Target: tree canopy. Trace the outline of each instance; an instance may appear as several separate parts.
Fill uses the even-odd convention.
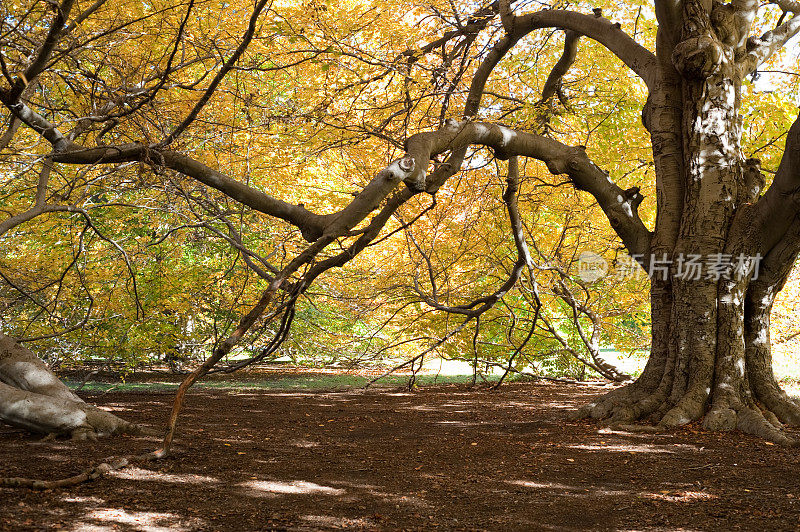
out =
[[[582,376],[583,368],[617,381],[628,377],[603,361],[602,347],[633,353],[651,350],[649,256],[661,249],[677,253],[674,237],[652,243],[683,191],[664,183],[663,131],[654,129],[652,109],[681,105],[657,100],[667,75],[712,68],[680,48],[695,6],[713,23],[712,41],[744,67],[736,112],[741,153],[758,160],[768,188],[780,164],[788,131],[797,114],[798,55],[782,47],[800,28],[794,3],[782,0],[759,10],[745,2],[722,4],[623,2],[566,3],[433,1],[257,2],[62,0],[61,4],[33,0],[0,6],[0,91],[5,129],[0,140],[0,196],[5,217],[0,223],[2,328],[53,361],[107,360],[133,367],[149,361],[204,356],[203,370],[229,369],[287,354],[297,360],[354,363],[386,359],[419,360],[430,353],[520,371]],[[772,338],[777,345],[797,348],[798,274],[793,274],[773,309]],[[581,253],[589,251],[607,263],[610,274],[590,281],[580,275]],[[745,33],[723,34],[727,15],[748,18]],[[216,365],[235,348],[237,357]]]

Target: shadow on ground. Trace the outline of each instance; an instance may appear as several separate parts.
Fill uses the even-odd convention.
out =
[[[798,530],[800,522],[797,451],[780,448],[737,433],[708,434],[691,427],[669,434],[645,434],[603,430],[593,422],[568,422],[568,411],[604,391],[599,387],[541,384],[511,384],[496,392],[449,385],[427,387],[416,393],[389,390],[332,392],[203,390],[191,396],[182,423],[182,436],[176,457],[165,461],[120,471],[111,477],[66,490],[38,492],[0,488],[0,530],[39,530],[106,531],[402,529],[506,530]],[[144,452],[155,447],[156,439],[129,437],[82,443],[62,441],[40,443],[22,431],[0,427],[0,475],[46,478],[70,475],[109,456]],[[128,418],[154,427],[162,424],[172,397],[168,394],[144,392],[109,393],[86,398]]]

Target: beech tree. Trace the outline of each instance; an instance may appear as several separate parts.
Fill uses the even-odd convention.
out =
[[[582,12],[500,0],[476,9],[472,2],[455,8],[450,25],[387,61],[377,59],[323,24],[318,26],[331,44],[324,48],[293,26],[292,33],[308,46],[278,59],[265,57],[258,47],[267,30],[274,39],[288,26],[304,24],[276,16],[272,5],[262,0],[230,17],[246,25],[216,49],[193,46],[187,36],[202,4],[151,6],[178,15],[153,31],[162,39],[135,79],[112,48],[125,40],[127,22],[116,24],[110,0],[83,5],[75,0],[63,0],[49,13],[39,4],[19,11],[3,23],[0,101],[11,115],[3,146],[17,135],[33,135],[45,145],[33,206],[12,214],[0,224],[2,233],[49,212],[73,212],[91,221],[91,215],[65,195],[55,196],[48,187],[52,168],[123,169],[134,163],[159,175],[180,176],[216,191],[228,200],[299,230],[305,243],[278,267],[250,252],[244,254],[268,285],[231,334],[180,384],[160,457],[169,452],[183,398],[191,385],[214,368],[256,324],[275,323],[274,336],[257,355],[234,366],[239,368],[268,357],[288,337],[297,301],[323,275],[346,264],[376,242],[393,216],[421,198],[433,196],[475,156],[473,150],[485,147],[502,166],[506,184],[503,197],[517,257],[506,279],[495,290],[463,304],[446,304],[433,295],[422,298],[428,306],[463,320],[436,345],[452,337],[497,304],[516,284],[527,283],[535,330],[540,303],[526,228],[519,211],[520,164],[534,159],[596,201],[628,253],[651,278],[652,346],[642,376],[582,409],[578,414],[625,425],[642,420],[673,428],[699,419],[711,430],[739,429],[778,443],[791,443],[780,424],[800,422],[800,406],[780,389],[771,369],[769,331],[771,306],[786,281],[800,249],[799,122],[788,131],[784,155],[768,189],[759,163],[742,149],[741,93],[744,81],[800,31],[800,3],[778,0],[775,28],[757,36],[759,3],[753,0],[733,0],[729,5],[705,0],[657,1],[643,11],[657,18],[657,35],[651,51],[600,10]],[[393,128],[401,128],[402,150],[341,208],[314,208],[255,186],[226,174],[226,166],[202,157],[188,139],[195,130],[213,140],[213,125],[202,122],[227,78],[245,71],[266,77],[291,65],[344,62],[351,60],[377,64],[379,80],[398,78],[404,103],[388,109],[378,124],[335,124],[342,131],[356,131],[362,141],[392,142]],[[561,142],[544,117],[528,128],[482,119],[488,82],[513,51],[539,30],[565,31],[562,54],[542,86],[540,104],[566,99],[562,85],[584,42],[595,41],[612,53],[643,83],[648,95],[640,116],[652,143],[656,212],[652,229],[639,214],[645,183],[625,188],[592,160],[588,147]],[[334,90],[303,115],[311,128],[337,113]],[[87,97],[80,105],[61,93],[59,99],[45,96],[47,83],[62,83]],[[438,102],[432,127],[422,128],[410,121],[431,99]],[[688,266],[716,258],[717,275],[688,274]],[[44,431],[64,423],[39,416],[21,422]],[[310,21],[328,8],[313,2],[296,9]],[[430,92],[416,93],[414,72],[434,79]],[[373,95],[372,80],[358,79],[342,85]],[[586,310],[564,287],[558,295],[578,313]],[[492,94],[494,108],[519,97]],[[240,101],[257,107],[257,94],[244,94]],[[0,405],[15,401],[0,387]],[[228,213],[221,207],[211,214],[223,220]],[[421,206],[407,227],[426,214]],[[584,338],[588,346],[598,345],[595,336]],[[142,114],[163,104],[159,114]],[[231,243],[243,247],[232,231]],[[593,362],[603,372],[603,360]]]

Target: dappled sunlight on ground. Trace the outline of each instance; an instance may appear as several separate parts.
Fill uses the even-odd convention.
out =
[[[164,482],[182,484],[214,484],[220,481],[214,477],[192,474],[173,474],[132,467],[127,468],[109,473],[113,477],[127,480]]]
[[[541,406],[548,408],[559,409],[563,409],[574,410],[574,403],[558,402],[549,402]]]
[[[347,489],[350,495],[347,500],[357,503],[367,503],[378,500],[384,503],[389,503],[396,506],[401,506],[416,507],[421,509],[428,508],[432,508],[432,505],[426,501],[421,496],[410,493],[393,493],[384,486],[383,487],[369,484],[345,482],[337,482],[336,485],[340,485]]]
[[[83,522],[75,523],[70,530],[77,532],[100,532],[124,530],[135,530],[143,532],[180,532],[196,530],[204,524],[198,519],[187,522],[175,514],[163,512],[152,512],[130,511],[118,508],[99,508],[87,512]]]
[[[599,497],[621,497],[631,495],[635,491],[622,489],[612,489],[609,487],[598,487],[593,485],[583,486],[579,486],[556,483],[544,483],[529,481],[507,481],[511,485],[538,490],[547,490],[557,492],[559,496],[564,497],[576,498]]]
[[[0,531],[49,530],[91,531],[228,530],[325,530],[337,528],[375,530],[729,530],[734,524],[745,530],[795,530],[800,510],[796,453],[734,433],[705,433],[696,425],[656,434],[604,429],[592,421],[570,421],[566,412],[606,391],[599,387],[513,383],[496,391],[459,386],[423,387],[415,392],[312,393],[262,392],[246,395],[206,390],[190,397],[179,427],[176,453],[168,459],[125,469],[91,483],[63,491],[29,492],[0,488]],[[22,432],[5,429],[0,430],[0,469],[3,475],[62,479],[110,457],[139,454],[153,449],[153,442],[130,436],[80,443],[63,440],[38,444]],[[126,419],[149,423],[169,410],[171,397],[137,393],[98,395],[94,402],[126,408]],[[158,398],[159,410],[146,407]]]
[[[533,409],[537,406],[528,402],[511,401],[506,404],[498,405],[502,408],[527,409]]]
[[[441,420],[439,421],[435,421],[436,424],[458,426],[466,427],[469,426],[481,425],[483,423],[475,422],[458,421],[448,420]]]
[[[607,444],[603,441],[598,444],[592,445],[584,444],[570,445],[569,447],[576,449],[593,451],[614,452],[643,453],[656,453],[675,454],[681,452],[700,452],[703,450],[695,446],[689,445],[667,444],[663,445],[647,444]]]
[[[654,435],[666,438],[670,438],[671,434],[665,431],[669,429],[661,429],[654,431],[649,430],[649,426],[643,425],[645,430],[633,432],[616,428],[606,427],[602,427],[597,430],[597,434],[606,434],[618,436],[624,436],[625,438],[642,439],[652,439]]]
[[[644,496],[649,498],[671,502],[691,502],[701,500],[708,500],[718,498],[716,495],[706,492],[682,490],[671,491],[667,490],[661,491],[663,492],[646,494]]]
[[[555,491],[572,496],[591,497],[633,497],[675,502],[689,502],[714,499],[718,496],[708,492],[682,489],[664,490],[653,492],[642,490],[629,486],[621,486],[617,484],[599,485],[592,484],[584,485],[572,485],[557,483],[522,480],[510,480],[508,484],[536,490],[544,490]]]
[[[354,519],[320,515],[304,515],[299,518],[305,524],[315,527],[334,528],[334,529],[343,528],[355,528],[360,529],[367,528],[371,528],[376,526],[375,522],[367,519]]]
[[[416,405],[412,406],[407,406],[400,408],[403,410],[408,410],[426,412],[435,412],[443,410],[438,406]]]
[[[516,486],[537,489],[548,489],[567,490],[569,491],[583,489],[559,483],[545,482],[537,482],[522,480],[510,480],[506,483]]]
[[[302,481],[294,481],[288,482],[251,480],[238,485],[246,490],[273,494],[303,494],[326,495],[344,495],[346,490],[324,486],[312,482]]]
[[[318,442],[299,439],[301,440],[290,440],[287,444],[295,447],[306,448],[318,447],[320,445]]]
[[[71,496],[66,496],[61,498],[62,501],[69,503],[75,503],[93,505],[99,505],[104,503],[103,499],[97,497]]]
[[[115,404],[106,404],[108,405],[101,406],[100,409],[109,412],[114,412],[114,413],[130,411],[132,410],[131,408]]]
[[[372,484],[341,481],[320,484],[315,482],[294,480],[290,481],[264,480],[257,480],[253,479],[240,483],[236,486],[242,494],[256,498],[273,499],[290,497],[296,501],[303,497],[318,504],[328,500],[329,504],[351,506],[358,508],[365,509],[377,503],[389,505],[396,508],[405,507],[413,507],[422,510],[428,510],[434,507],[422,497],[412,493],[395,493],[385,487]]]

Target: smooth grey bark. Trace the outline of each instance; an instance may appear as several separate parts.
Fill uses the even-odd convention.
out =
[[[33,353],[10,337],[0,333],[0,421],[34,432],[59,435],[67,434],[76,439],[82,439],[121,433],[140,434],[142,429],[110,413],[85,403],[51,372],[44,362]]]
[[[748,39],[757,4],[744,0],[725,5],[688,0],[656,3],[659,22],[658,54],[660,70],[643,113],[643,120],[652,137],[657,176],[658,214],[651,250],[672,260],[673,266],[666,278],[652,280],[652,354],[641,378],[583,408],[578,414],[623,423],[647,419],[668,427],[681,425],[702,418],[705,427],[714,430],[738,429],[783,444],[797,443],[780,431],[781,422],[800,423],[798,403],[781,391],[772,372],[769,345],[769,313],[776,294],[781,290],[800,250],[797,228],[800,200],[800,121],[796,121],[789,132],[781,164],[770,188],[759,198],[764,182],[757,160],[745,158],[741,146],[740,91],[743,77],[800,29],[797,16],[758,39]],[[677,275],[675,261],[691,255],[710,257],[719,254],[737,257],[764,257],[758,279],[751,275],[690,279]]]

